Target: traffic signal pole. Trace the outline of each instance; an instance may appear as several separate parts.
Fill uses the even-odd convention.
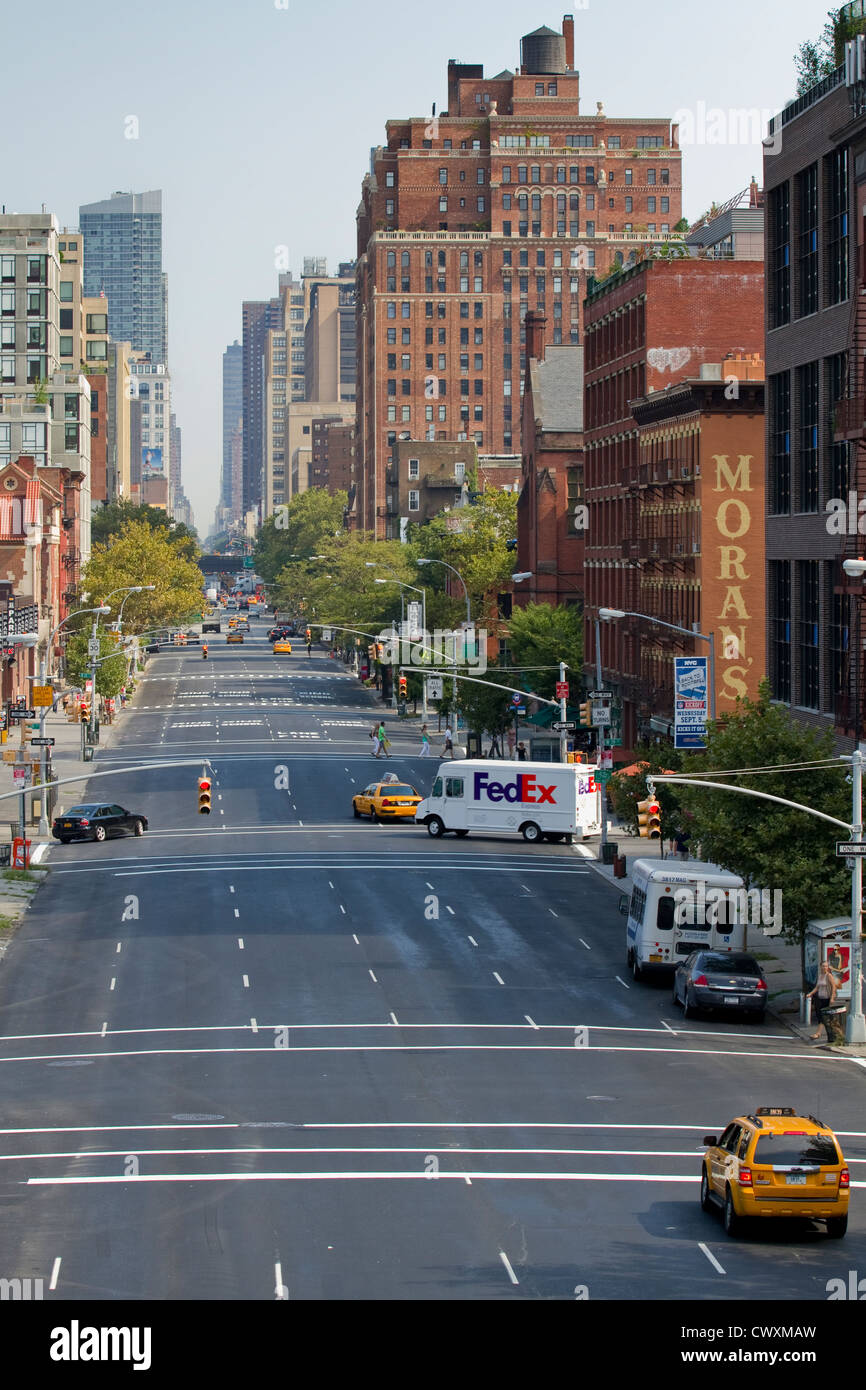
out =
[[[602,861],[604,857],[604,848],[608,842],[608,821],[606,784],[601,783],[601,831]],[[603,690],[603,684],[602,663],[600,641],[600,619],[595,617],[595,642],[597,690]],[[605,732],[603,724],[598,731],[599,768],[601,769],[602,758],[601,756],[605,749]]]

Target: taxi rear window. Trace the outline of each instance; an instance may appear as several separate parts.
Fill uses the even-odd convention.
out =
[[[381,795],[389,796],[413,797],[417,795],[413,788],[407,785],[393,784],[386,784],[381,787]]]
[[[828,1134],[797,1135],[768,1133],[759,1135],[753,1161],[755,1165],[782,1167],[815,1166],[838,1166],[840,1159],[834,1139]]]

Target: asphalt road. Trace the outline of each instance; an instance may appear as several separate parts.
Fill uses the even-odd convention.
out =
[[[260,622],[242,648],[214,639],[206,666],[194,649],[156,657],[123,739],[93,770],[124,769],[92,789],[150,818],[145,838],[52,848],[50,876],[0,968],[0,1278],[45,1278],[46,1297],[61,1299],[575,1299],[826,1299],[826,1281],[866,1267],[864,1066],[809,1049],[770,1023],[683,1021],[666,988],[635,985],[625,972],[624,926],[612,887],[593,872],[579,849],[476,836],[433,842],[419,826],[376,826],[352,819],[350,797],[374,775],[367,731],[382,708],[333,659],[272,656]],[[851,1222],[845,1242],[779,1222],[733,1241],[697,1203],[702,1135],[759,1104],[789,1104],[820,1115],[839,1132],[854,1179]],[[203,755],[214,767],[213,816],[198,817],[195,769],[127,770],[137,763]],[[396,730],[390,770],[429,790],[438,762],[417,760],[418,733]]]

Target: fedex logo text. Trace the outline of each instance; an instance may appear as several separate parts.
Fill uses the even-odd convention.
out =
[[[514,782],[504,784],[498,781],[491,781],[487,772],[476,772],[474,776],[475,786],[474,795],[476,800],[481,799],[482,793],[489,800],[495,802],[505,801],[512,803],[545,804],[555,805],[555,783],[547,786],[537,783],[535,774],[519,774]]]

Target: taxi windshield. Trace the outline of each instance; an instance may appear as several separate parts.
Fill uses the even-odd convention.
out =
[[[840,1160],[833,1136],[826,1133],[803,1135],[776,1133],[759,1134],[755,1151],[754,1164],[778,1167],[821,1166],[838,1166]]]

